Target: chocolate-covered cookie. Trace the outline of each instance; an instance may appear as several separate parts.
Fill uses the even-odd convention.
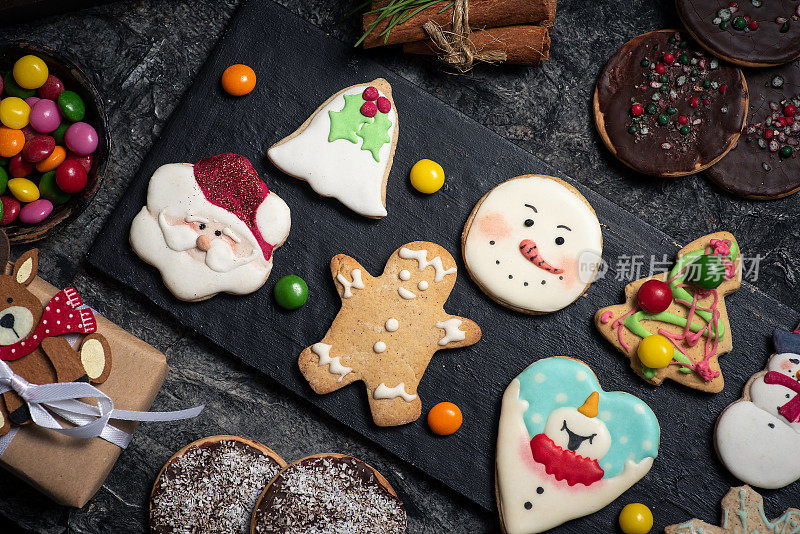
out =
[[[800,116],[796,115],[800,107],[800,59],[790,64],[774,68],[745,71],[751,93],[749,113],[746,126],[735,147],[706,173],[718,185],[734,194],[748,198],[763,199],[781,198],[800,190],[800,159],[797,154],[800,149]]]
[[[150,522],[151,532],[160,534],[189,532],[196,533],[217,533],[244,534],[248,532],[253,511],[259,496],[267,484],[287,464],[278,455],[260,443],[241,437],[223,435],[203,438],[188,445],[176,453],[162,469],[151,492],[150,509]]]
[[[405,532],[407,519],[403,506],[393,489],[382,475],[362,461],[345,455],[329,453],[306,457],[289,465],[265,489],[255,509],[251,526],[251,534],[281,533],[286,534],[314,532],[344,532],[382,534],[400,534]]]
[[[730,66],[707,54],[687,34],[672,30],[659,30],[638,36],[625,44],[610,58],[599,78],[594,95],[594,112],[596,127],[606,146],[621,162],[642,173],[665,177],[674,177],[696,173],[714,164],[733,147],[740,134],[745,121],[748,99],[747,85],[740,69]]]
[[[797,0],[743,0],[736,2],[725,0],[676,0],[677,10],[689,33],[705,48],[718,57],[745,67],[775,66],[786,63],[800,56],[800,5]]]

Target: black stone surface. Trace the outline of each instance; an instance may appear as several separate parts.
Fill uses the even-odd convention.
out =
[[[139,295],[84,268],[80,262],[200,66],[234,10],[236,2],[170,1],[151,0],[113,4],[23,25],[0,27],[3,37],[27,37],[71,53],[95,74],[108,102],[114,140],[112,168],[93,206],[71,226],[42,244],[41,274],[57,286],[74,282],[91,306],[165,352],[172,368],[154,409],[169,409],[207,401],[208,411],[197,421],[171,425],[142,425],[98,495],[81,511],[56,506],[8,473],[0,473],[0,515],[11,523],[36,532],[143,532],[146,527],[146,496],[158,470],[174,451],[199,436],[228,432],[260,439],[290,459],[325,450],[338,450],[364,459],[382,471],[402,494],[409,514],[409,532],[496,532],[496,519],[425,475],[381,451],[255,371],[250,370],[168,317]],[[365,54],[567,174],[684,243],[715,228],[733,229],[746,251],[764,256],[757,285],[771,296],[796,309],[800,300],[797,293],[797,196],[766,203],[740,200],[721,192],[700,176],[665,181],[639,176],[622,166],[602,148],[589,116],[590,96],[603,63],[623,42],[646,31],[678,24],[671,2],[647,0],[627,2],[562,0],[553,36],[552,60],[540,68],[482,67],[464,76],[445,75],[431,61],[401,55],[396,49],[371,51]],[[658,483],[639,496],[651,505],[660,525],[662,513],[718,519],[718,502],[734,478],[717,479],[700,493],[687,490],[690,481],[721,470],[716,461],[705,467],[693,447],[707,454],[712,427],[699,428],[700,441],[687,450],[676,450],[687,465],[663,455],[655,465],[676,473],[668,488]],[[729,356],[728,388],[703,408],[714,413],[739,396],[741,384],[770,354],[767,329],[750,341],[736,330],[750,316],[733,317],[735,350]],[[339,21],[352,5],[321,0],[285,0],[290,10],[340,40],[352,44],[359,34],[358,21]],[[697,432],[693,418],[699,405],[693,393],[679,390],[679,402],[664,408],[675,414],[681,428]],[[612,531],[617,512],[629,500],[626,496],[581,524],[590,531]],[[764,493],[768,516],[777,516],[788,503],[796,484],[784,490]],[[611,358],[625,389],[636,392],[640,385],[620,359]],[[777,310],[767,315],[777,326],[792,327],[798,316]],[[609,372],[599,373],[604,386],[613,388]],[[737,306],[738,293],[728,300],[731,310]],[[658,478],[655,468],[641,486]],[[654,249],[676,249],[663,241]],[[604,346],[602,355],[612,356],[614,350]],[[374,257],[374,270],[386,259]],[[616,287],[621,299],[619,282],[602,282]],[[546,355],[530,349],[531,358]],[[596,291],[610,291],[598,283]]]

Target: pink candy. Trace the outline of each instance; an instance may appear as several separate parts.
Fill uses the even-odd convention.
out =
[[[40,99],[39,97],[33,96],[25,99],[25,101],[28,105],[28,106],[32,108]]]
[[[83,122],[76,122],[67,129],[65,136],[65,142],[68,148],[74,153],[81,156],[93,153],[98,148],[98,135],[95,129],[87,123]]]
[[[36,224],[42,222],[53,210],[53,206],[52,202],[46,199],[40,199],[29,203],[22,207],[19,214],[19,219],[22,223],[29,224]]]
[[[50,133],[57,129],[60,124],[62,119],[58,106],[54,101],[46,99],[39,99],[34,105],[31,110],[29,120],[31,125],[37,132],[44,133]]]

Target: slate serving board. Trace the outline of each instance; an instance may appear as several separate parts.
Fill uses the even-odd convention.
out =
[[[585,532],[614,523],[624,502],[647,502],[656,512],[656,528],[697,516],[716,521],[719,501],[736,481],[715,458],[712,442],[713,421],[725,406],[738,398],[748,376],[763,368],[771,351],[770,334],[774,327],[794,328],[799,314],[747,284],[727,300],[735,350],[721,360],[727,388],[713,397],[670,383],[654,389],[631,373],[627,360],[601,338],[591,323],[595,309],[622,301],[624,282],[616,280],[616,258],[622,255],[673,256],[680,247],[666,235],[577,183],[597,212],[604,231],[604,256],[611,270],[573,305],[553,315],[529,316],[511,312],[486,297],[468,277],[460,253],[461,229],[475,203],[494,185],[519,174],[540,173],[571,179],[465,116],[272,2],[256,1],[242,6],[174,114],[89,253],[90,264],[137,290],[187,326],[306,399],[320,409],[485,508],[494,509],[493,473],[494,447],[501,395],[510,380],[532,362],[546,356],[569,355],[585,360],[595,371],[605,390],[626,390],[643,398],[655,411],[663,428],[659,457],[650,473],[616,503],[591,516],[567,523],[559,532]],[[401,428],[379,429],[371,423],[363,388],[359,383],[325,396],[315,396],[300,374],[295,360],[302,349],[322,338],[338,310],[339,300],[329,273],[329,260],[341,252],[358,259],[373,275],[379,274],[392,250],[412,240],[429,240],[445,246],[458,259],[459,277],[445,310],[474,319],[483,329],[483,339],[473,347],[436,353],[419,387],[424,413],[442,399],[457,403],[466,417],[458,433],[445,439],[431,434],[422,418]],[[292,230],[287,242],[276,251],[273,274],[261,290],[246,297],[222,295],[196,305],[178,301],[165,289],[156,270],[141,262],[130,249],[127,236],[132,219],[144,204],[149,177],[160,164],[191,162],[228,150],[248,157],[269,187],[286,200],[292,211]],[[388,216],[378,222],[358,216],[334,200],[317,196],[306,183],[281,174],[266,159],[266,148],[293,131],[330,95],[349,85],[368,81],[380,76],[390,81],[399,115],[399,141],[387,193]],[[407,182],[408,169],[423,156],[441,162],[448,176],[444,189],[431,196],[418,195]],[[271,293],[275,281],[287,274],[301,275],[310,287],[310,299],[302,309],[289,313],[275,306]],[[247,63],[259,74],[255,91],[244,98],[229,98],[219,88],[219,76],[232,63]],[[770,516],[791,505],[792,488],[766,493]],[[402,496],[403,481],[392,480]]]

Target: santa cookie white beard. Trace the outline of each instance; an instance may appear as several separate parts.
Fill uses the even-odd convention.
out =
[[[195,166],[183,163],[165,165],[156,170],[148,186],[147,204],[134,219],[130,233],[130,242],[137,255],[159,270],[166,286],[178,299],[189,301],[201,301],[222,292],[245,295],[259,289],[265,282],[272,268],[272,252],[285,241],[290,229],[290,211],[284,201],[268,190],[246,158],[233,154],[222,154],[202,160]]]

